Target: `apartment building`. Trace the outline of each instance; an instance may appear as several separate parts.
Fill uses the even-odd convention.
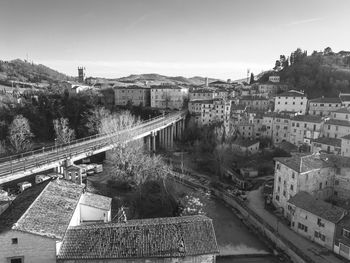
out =
[[[285,217],[290,216],[287,214],[288,210],[288,200],[301,191],[305,191],[318,198],[323,200],[330,197],[333,193],[333,184],[335,169],[333,164],[317,154],[313,154],[309,155],[297,155],[290,157],[284,157],[276,158],[274,181],[273,202],[275,206],[283,211]]]
[[[300,191],[288,201],[288,217],[291,221],[291,228],[299,234],[313,241],[330,250],[333,250],[335,230],[337,226],[347,213],[345,209],[336,206],[319,199],[304,191]]]
[[[126,106],[128,103],[135,106],[150,106],[150,99],[151,93],[150,88],[141,87],[137,86],[130,86],[126,87],[114,87],[115,105]]]
[[[275,111],[278,112],[285,111],[289,111],[298,113],[302,114],[306,114],[307,110],[307,103],[308,101],[306,95],[302,92],[294,90],[291,90],[284,92],[275,96]]]
[[[229,123],[231,108],[231,101],[218,98],[217,99],[209,100],[202,102],[201,120],[201,124],[204,125],[209,125],[216,122],[223,122],[226,129],[229,130]]]
[[[280,114],[275,112],[271,112],[269,113],[265,113],[262,118],[261,137],[269,138],[272,140],[273,144],[276,144],[285,141],[289,141],[290,121],[290,116],[287,114]]]
[[[330,119],[325,121],[322,132],[325,137],[336,138],[341,138],[349,134],[350,134],[350,121],[335,119]]]
[[[311,116],[312,115],[329,116],[332,112],[337,110],[341,108],[341,102],[340,98],[328,98],[323,97],[319,98],[313,99],[309,101],[309,107],[308,112]]]
[[[198,89],[189,91],[189,99],[190,101],[195,100],[209,100],[214,99],[217,95],[214,89],[211,89],[205,88],[203,89]]]
[[[158,86],[152,86],[151,89],[151,107],[165,109],[167,108],[172,109],[180,109],[184,106],[184,102],[188,99],[189,89],[190,88],[179,86],[162,85]]]
[[[255,140],[239,138],[232,143],[232,149],[236,152],[242,155],[244,155],[246,156],[258,153],[259,149],[259,145],[260,145],[259,141]]]
[[[320,138],[312,139],[311,142],[311,152],[315,153],[322,152],[320,151],[332,154],[340,155],[341,153],[341,148],[342,140],[337,138],[319,137]]]
[[[337,224],[334,237],[334,245],[333,252],[337,254],[348,260],[350,260],[350,215],[347,215]]]
[[[270,105],[269,100],[266,98],[258,96],[242,96],[239,100],[239,104],[243,105],[251,109],[255,110],[266,111],[269,109]]]
[[[350,105],[350,93],[340,93],[339,95],[340,101],[341,99],[342,106],[347,107],[349,107]]]
[[[340,138],[341,142],[341,155],[346,157],[350,157],[350,134],[346,135]]]
[[[318,138],[321,135],[324,122],[321,116],[313,115],[297,115],[291,119],[291,123],[289,141],[294,144],[298,146],[305,144],[311,146],[311,140]]]

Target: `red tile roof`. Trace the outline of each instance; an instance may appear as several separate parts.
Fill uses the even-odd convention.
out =
[[[310,155],[297,155],[290,157],[280,157],[274,158],[274,160],[279,162],[296,171],[299,173],[302,173],[310,171],[316,169],[318,169],[332,166],[332,164],[323,159],[320,155],[312,154]]]
[[[108,210],[107,211],[111,209],[112,198],[104,196],[91,193],[85,192],[82,197],[80,203],[81,204],[97,208],[104,210]]]
[[[69,260],[82,259],[123,259],[171,257],[179,257],[218,253],[218,249],[214,230],[212,220],[207,217],[206,216],[193,216],[131,220],[124,223],[113,223],[90,225],[84,225],[70,228],[67,232],[57,258]]]

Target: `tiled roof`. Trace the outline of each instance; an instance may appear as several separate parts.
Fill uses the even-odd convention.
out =
[[[104,196],[91,193],[85,192],[82,197],[80,203],[85,205],[101,209],[106,210],[110,210],[111,206],[112,198]]]
[[[347,108],[341,108],[339,109],[332,112],[334,113],[350,113],[350,110]]]
[[[331,163],[324,160],[318,155],[314,154],[310,154],[312,155],[297,155],[290,157],[278,157],[273,159],[275,160],[298,172],[298,173],[302,173],[310,171],[316,169],[318,169],[332,166],[332,164]]]
[[[18,196],[11,205],[0,217],[0,230],[13,229],[54,238],[63,238],[65,232],[68,226],[72,216],[78,203],[84,187],[69,181],[61,180],[53,180],[42,184],[33,186],[32,188],[28,189]]]
[[[277,148],[279,148],[285,151],[290,153],[291,152],[296,152],[298,151],[298,147],[295,145],[287,141],[283,141],[281,142],[276,144]]]
[[[350,121],[342,120],[332,119],[330,119],[326,121],[325,124],[336,125],[341,126],[345,126],[350,127]]]
[[[317,123],[321,123],[322,121],[322,117],[317,115],[296,115],[296,116],[292,118],[292,120],[297,121],[310,122]]]
[[[347,211],[342,208],[338,207],[324,201],[317,199],[307,192],[301,191],[294,196],[288,200],[289,203],[294,205],[299,208],[300,208],[328,221],[335,223],[339,222],[344,216]]]
[[[341,103],[341,101],[339,97],[330,98],[328,97],[321,97],[319,98],[311,99],[310,102],[317,103]]]
[[[350,134],[349,134],[347,135],[346,135],[340,138],[344,139],[349,140],[350,140]]]
[[[259,143],[259,141],[257,140],[242,139],[238,138],[240,139],[236,139],[233,143],[234,145],[238,145],[244,147],[248,147],[253,145],[257,143]]]
[[[346,102],[350,101],[350,94],[345,94],[347,95],[339,95],[339,99],[340,98],[342,102]]]
[[[171,257],[180,257],[207,254],[218,254],[218,249],[214,230],[212,220],[207,217],[206,216],[192,216],[160,218],[137,220],[131,220],[124,223],[111,223],[91,225],[84,225],[70,228],[67,232],[57,258],[62,259],[123,259],[146,258]]]
[[[190,93],[213,93],[216,91],[212,89],[200,89],[196,90],[190,91]]]
[[[251,96],[247,95],[249,96],[242,96],[240,100],[253,100],[251,101],[258,100],[262,100],[266,101],[269,99],[267,98],[266,98],[258,96]]]
[[[329,145],[337,147],[341,147],[341,139],[337,138],[319,137],[321,138],[313,139],[312,141],[317,143]]]
[[[291,90],[284,92],[280,94],[278,94],[274,97],[305,97],[307,96],[303,93],[299,91],[294,90]]]

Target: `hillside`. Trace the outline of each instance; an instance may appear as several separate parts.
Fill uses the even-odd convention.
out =
[[[9,61],[0,61],[0,79],[3,84],[11,80],[26,82],[38,83],[43,82],[55,82],[64,80],[68,80],[73,79],[68,76],[41,64],[35,64],[20,60],[20,59]]]
[[[205,83],[205,78],[197,76],[195,77],[189,78],[181,77],[183,76],[170,77],[158,74],[139,74],[138,75],[134,74],[129,76],[116,79],[117,81],[127,83],[143,83],[147,82],[150,85],[159,85],[165,83],[175,85],[175,84],[190,85],[201,85]],[[209,82],[215,81],[216,79],[209,78]]]
[[[303,52],[299,49],[292,53],[289,62],[285,63],[284,67],[276,72],[281,77],[281,81],[289,84],[295,89],[300,90],[304,90],[307,94],[309,98],[314,98],[322,96],[331,97],[335,97],[341,92],[345,92],[350,93],[350,52],[345,51],[341,51],[337,53],[332,52],[331,48],[326,48],[324,52],[318,52],[314,51],[311,55],[307,56],[305,51]],[[266,81],[271,73],[268,73],[260,78],[260,81]]]

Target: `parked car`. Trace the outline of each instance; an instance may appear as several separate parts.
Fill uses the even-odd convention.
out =
[[[35,177],[35,183],[38,184],[50,179],[51,177],[47,175],[41,174],[37,175]]]
[[[19,188],[19,192],[22,192],[31,187],[33,185],[29,182],[25,181],[26,182],[22,182],[17,184]]]

